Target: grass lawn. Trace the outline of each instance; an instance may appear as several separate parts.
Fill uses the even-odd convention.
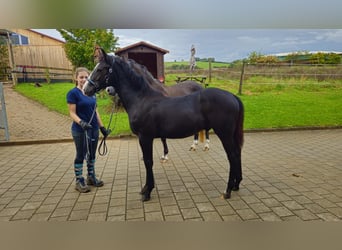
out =
[[[342,82],[319,82],[302,81],[299,83],[290,80],[286,81],[275,81],[271,79],[258,79],[256,84],[255,79],[249,79],[243,86],[243,91],[240,97],[244,103],[245,109],[245,129],[281,128],[302,127],[308,126],[312,127],[333,126],[338,126],[342,125]],[[15,89],[20,93],[46,106],[50,109],[68,116],[68,111],[66,101],[66,94],[75,85],[70,83],[45,84],[39,88],[35,87],[31,84],[17,84]],[[112,123],[114,128],[112,135],[131,134],[129,126],[127,113],[122,110],[114,114]],[[108,124],[112,107],[112,98],[103,93],[98,95],[98,108],[104,123]],[[238,83],[231,81],[225,81],[221,79],[213,79],[208,87],[216,87],[228,90],[234,93],[238,93]]]

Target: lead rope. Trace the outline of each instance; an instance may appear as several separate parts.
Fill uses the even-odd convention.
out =
[[[86,129],[85,131],[85,136],[87,151],[86,155],[86,159],[90,159],[90,150],[89,145],[92,145],[91,142],[93,139],[88,136],[88,133]],[[96,112],[96,109],[97,105],[95,101],[94,109],[91,117],[88,123],[89,124],[91,124],[92,121]]]
[[[99,145],[98,150],[98,154],[101,156],[105,156],[107,154],[108,150],[107,144],[106,143],[106,139],[107,137],[112,131],[110,128],[111,123],[112,121],[113,115],[115,112],[116,104],[115,106],[115,101],[114,101],[110,118],[109,122],[107,127],[108,135],[102,138],[102,139]],[[116,124],[117,115],[116,117],[115,115],[115,119],[114,124]]]

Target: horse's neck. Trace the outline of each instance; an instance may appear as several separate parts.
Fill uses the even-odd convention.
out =
[[[146,79],[142,80],[142,79],[137,80],[133,79],[131,75],[128,74],[124,76],[126,77],[121,78],[117,83],[119,83],[120,87],[118,90],[118,94],[127,112],[128,111],[134,106],[139,104],[140,103],[141,103],[142,98],[147,97],[155,97],[162,96],[162,94],[151,87],[146,81]]]
[[[157,80],[153,79],[154,80],[150,80],[149,83],[153,89],[157,90],[157,91],[162,93],[162,94],[166,96],[168,95],[168,91],[167,86],[165,86],[161,83],[157,82]]]

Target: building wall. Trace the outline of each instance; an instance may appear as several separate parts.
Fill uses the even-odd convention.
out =
[[[64,42],[38,33],[27,29],[11,29],[11,31],[28,37],[29,41],[29,45],[12,45],[15,65],[19,65],[36,66],[68,69],[72,70],[72,64],[67,58],[66,54],[64,50]]]

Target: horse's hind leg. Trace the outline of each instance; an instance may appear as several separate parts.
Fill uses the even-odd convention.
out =
[[[139,136],[139,142],[143,153],[143,157],[146,171],[146,182],[140,193],[142,196],[142,201],[146,201],[150,200],[150,195],[154,187],[154,183],[153,164],[153,138],[148,138],[143,136]]]
[[[206,130],[205,132],[206,138],[206,142],[203,150],[206,151],[208,151],[210,147],[209,146],[210,141],[209,138],[209,130]]]
[[[163,145],[164,153],[160,158],[160,159],[162,163],[167,162],[169,158],[168,157],[168,147],[166,142],[166,138],[161,138],[162,143]]]
[[[194,135],[194,139],[193,143],[190,148],[189,151],[196,151],[196,146],[198,145],[198,141],[199,133],[197,133]]]
[[[227,155],[230,167],[228,180],[226,192],[225,191],[224,198],[228,200],[231,196],[231,191],[235,191],[239,190],[239,186],[242,179],[241,155],[241,150],[240,146],[236,143],[235,144],[234,139],[229,139],[223,140],[221,139],[222,143]]]

